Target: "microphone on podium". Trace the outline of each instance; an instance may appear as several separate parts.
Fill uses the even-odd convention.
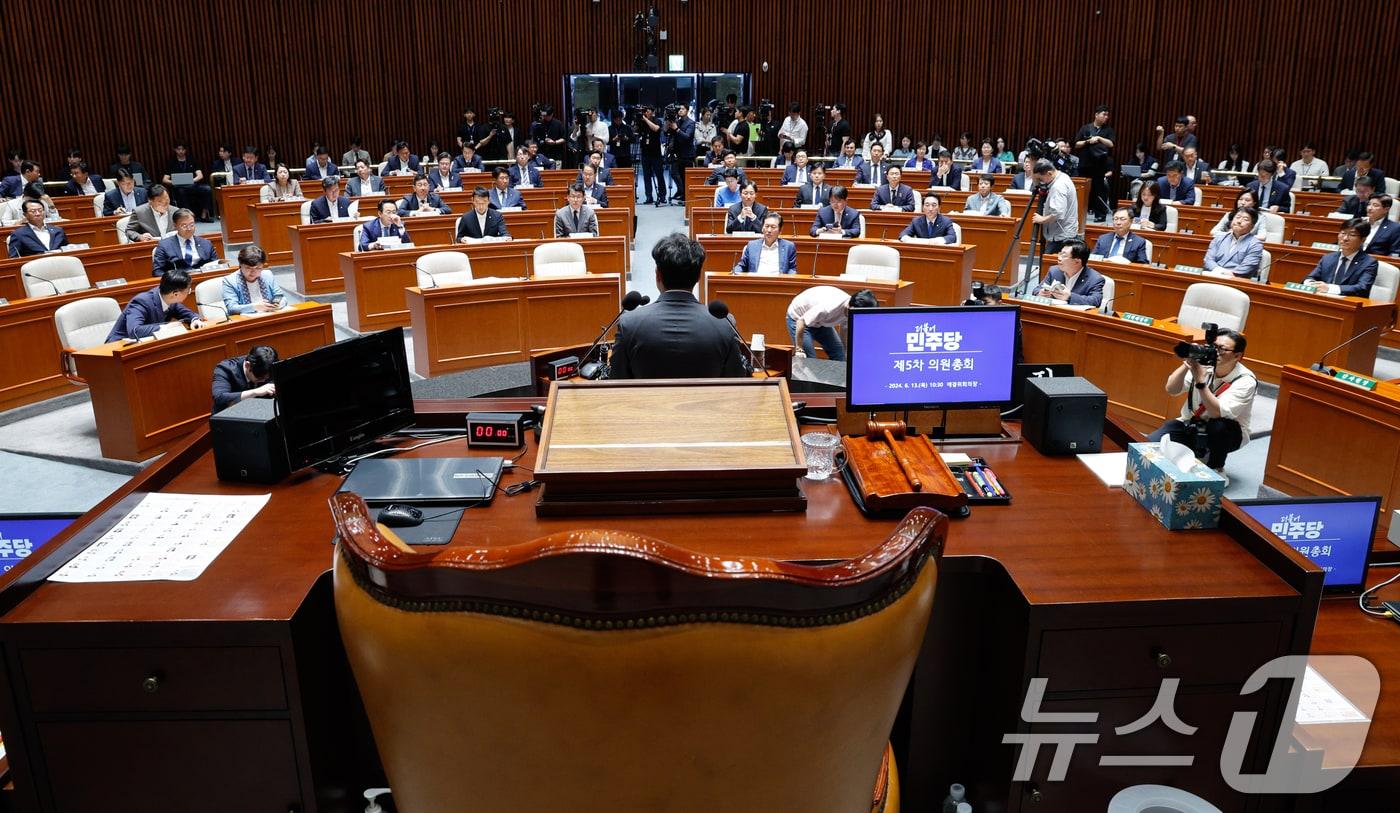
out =
[[[727,305],[723,300],[716,299],[710,301],[707,307],[711,315],[718,319],[723,321],[730,327],[737,342],[744,351],[747,358],[744,362],[747,372],[751,375],[756,367],[756,362],[752,352],[737,330],[735,323],[730,317],[730,311]],[[767,371],[765,367],[765,376],[767,376]]]
[[[588,349],[581,357],[582,363],[579,370],[580,377],[589,380],[607,378],[607,367],[602,361],[589,361],[591,356],[608,332],[620,319],[624,313],[634,310],[649,301],[649,298],[636,291],[630,291],[624,296],[619,313],[606,325]]]
[[[54,295],[59,295],[62,293],[53,281],[28,272],[22,272],[23,277],[27,279],[31,279],[43,282],[47,284],[53,289]]]
[[[1309,368],[1314,371],[1335,377],[1336,370],[1326,366],[1325,362],[1328,356],[1345,347],[1365,336],[1381,329],[1381,325],[1375,325],[1349,338],[1344,342],[1329,350],[1315,363]]]

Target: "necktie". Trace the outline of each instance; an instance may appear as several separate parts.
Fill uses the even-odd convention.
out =
[[[1121,252],[1121,238],[1115,236],[1109,256],[1120,256]]]
[[[1260,184],[1261,192],[1260,204],[1261,208],[1267,208],[1269,204],[1270,190],[1271,183],[1267,185],[1262,183]]]
[[[1333,276],[1332,284],[1339,284],[1339,280],[1345,277],[1346,268],[1348,262],[1347,258],[1343,256],[1339,260],[1338,264]]]
[[[573,210],[574,232],[580,232],[580,215],[579,210]]]
[[[193,268],[194,262],[194,258],[192,245],[191,241],[187,239],[185,241],[185,254],[187,265]]]

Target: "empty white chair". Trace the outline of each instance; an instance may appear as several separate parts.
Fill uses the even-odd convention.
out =
[[[1261,250],[1261,256],[1258,274],[1258,281],[1267,284],[1272,262],[1272,254],[1267,250]]]
[[[34,298],[52,296],[71,291],[92,288],[81,260],[72,256],[47,256],[25,262],[20,266],[21,275],[27,297]]]
[[[1400,197],[1397,197],[1392,203],[1388,218],[1393,221],[1400,222]]]
[[[1185,293],[1176,321],[1183,327],[1194,330],[1206,323],[1215,323],[1221,327],[1243,332],[1247,320],[1250,304],[1248,295],[1242,291],[1223,284],[1203,282],[1190,285]]]
[[[533,252],[533,276],[538,277],[553,277],[582,275],[587,273],[585,253],[583,248],[579,243],[565,242],[540,244]]]
[[[922,196],[919,190],[913,190],[913,194],[914,212],[922,212]]]
[[[1392,303],[1396,301],[1397,291],[1400,287],[1400,268],[1389,262],[1378,261],[1376,277],[1369,294],[1370,300],[1375,302]]]
[[[1297,205],[1296,194],[1290,190],[1289,195],[1290,205],[1289,212],[1297,212]]]
[[[304,225],[306,224],[310,224],[310,208],[315,199],[305,201],[300,208],[300,223]]]
[[[1102,297],[1099,311],[1106,314],[1111,314],[1115,311],[1113,307],[1116,294],[1116,283],[1113,278],[1106,275],[1101,274],[1104,280],[1104,285],[1102,289]]]
[[[354,227],[352,235],[352,242],[351,251],[358,251],[361,241],[364,226],[362,222]]]
[[[1285,221],[1283,217],[1276,213],[1265,211],[1259,212],[1261,226],[1258,234],[1265,243],[1282,243],[1284,239]]]
[[[853,245],[848,253],[844,273],[866,279],[893,281],[899,281],[900,254],[896,249],[890,246],[878,245]]]
[[[954,240],[954,244],[962,244],[962,229],[960,224],[953,222]]]
[[[223,321],[229,316],[223,303],[223,278],[218,278],[201,281],[196,285],[194,293],[200,317],[205,322]]]
[[[1179,213],[1175,207],[1171,206],[1165,206],[1166,224],[1165,232],[1174,233],[1178,231],[1179,221]]]
[[[1336,211],[1327,213],[1326,217],[1329,219],[1348,220],[1353,219],[1353,215],[1347,213]]]
[[[415,263],[417,286],[422,289],[466,284],[471,282],[473,278],[469,256],[459,251],[440,251],[422,255]]]
[[[360,199],[353,199],[348,206],[348,214],[350,218],[359,218],[359,209]]]
[[[75,363],[71,355],[73,351],[95,346],[102,344],[122,312],[122,308],[115,299],[107,297],[89,297],[65,304],[55,310],[54,318],[59,341],[62,348],[62,364],[66,377],[78,383],[85,383],[77,376]]]
[[[960,190],[964,192],[970,191],[970,172],[964,171],[960,176]]]

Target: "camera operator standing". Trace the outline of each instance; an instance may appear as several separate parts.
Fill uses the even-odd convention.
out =
[[[562,168],[565,155],[567,134],[563,123],[554,118],[554,109],[548,105],[540,105],[538,109],[538,120],[531,126],[530,135],[540,146],[540,150],[558,166]]]
[[[1176,351],[1183,361],[1168,377],[1165,387],[1167,393],[1174,396],[1188,395],[1178,419],[1169,420],[1148,437],[1153,443],[1165,436],[1193,448],[1206,465],[1218,472],[1223,468],[1227,455],[1245,445],[1250,437],[1249,423],[1257,384],[1257,378],[1242,362],[1246,346],[1245,336],[1233,330],[1217,330],[1214,325],[1206,325],[1206,344],[1179,344]]]
[[[1112,165],[1111,153],[1116,135],[1112,127],[1108,126],[1109,109],[1105,104],[1095,108],[1092,122],[1081,127],[1075,137],[1074,148],[1079,154],[1081,175],[1090,178],[1091,184],[1089,206],[1090,213],[1102,220],[1106,219],[1113,205],[1108,178]]]
[[[675,117],[667,121],[667,128],[670,139],[671,174],[676,186],[676,198],[683,206],[685,202],[685,169],[694,165],[696,153],[695,136],[696,122],[688,116],[689,106],[681,103],[677,108]]]
[[[1034,176],[1037,182],[1045,187],[1041,212],[1033,217],[1033,222],[1041,227],[1046,253],[1055,254],[1069,241],[1079,236],[1077,200],[1074,185],[1068,174],[1057,169],[1051,161],[1043,157],[1037,160],[1033,167]]]
[[[667,183],[665,179],[662,152],[662,127],[654,119],[654,110],[646,105],[635,119],[640,148],[640,154],[642,166],[642,185],[646,195],[646,203],[659,207],[667,205]],[[655,196],[653,196],[653,180],[655,188]]]

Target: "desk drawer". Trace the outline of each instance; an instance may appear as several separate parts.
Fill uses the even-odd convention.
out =
[[[1278,652],[1279,625],[1274,623],[1240,623],[1157,627],[1141,627],[1047,631],[1043,635],[1037,676],[1049,678],[1048,692],[1157,688],[1163,678],[1179,677],[1184,685],[1239,684]]]
[[[25,677],[36,713],[88,711],[141,712],[252,710],[284,709],[287,705],[280,651],[274,647],[196,647],[186,648],[94,649],[28,649],[21,654]]]

